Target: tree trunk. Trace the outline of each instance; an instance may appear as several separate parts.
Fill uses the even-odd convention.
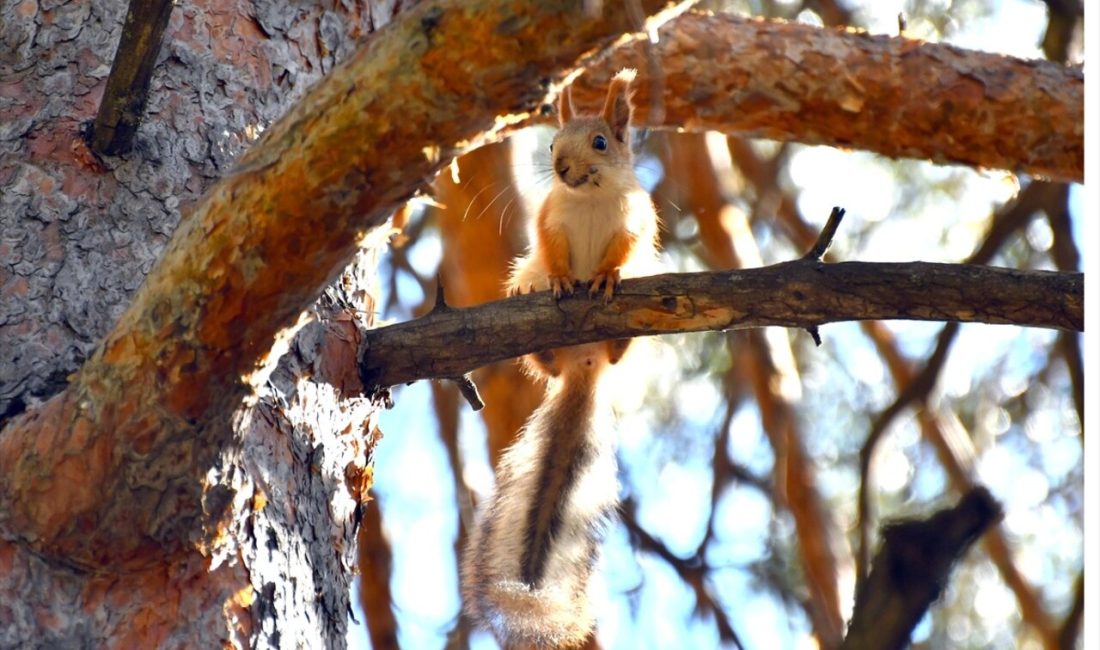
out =
[[[118,475],[94,473],[127,454],[142,466],[151,441],[169,431],[159,420],[174,399],[186,401],[196,393],[184,387],[155,402],[125,401],[142,388],[114,381],[117,404],[145,423],[147,437],[126,442],[89,419],[81,393],[68,391],[42,408],[37,402],[58,392],[118,318],[174,231],[181,213],[229,169],[237,155],[302,96],[307,87],[355,50],[358,38],[380,27],[406,3],[383,1],[353,9],[300,7],[289,15],[281,5],[242,3],[184,4],[173,9],[133,153],[101,162],[87,155],[80,128],[95,116],[126,8],[110,2],[34,4],[7,3],[0,7],[0,114],[0,288],[0,413],[10,426],[0,437],[7,468],[27,438],[47,446],[63,429],[38,429],[58,410],[76,412],[73,446],[59,466],[41,468],[10,490],[43,509],[50,527],[72,529],[74,553],[35,546],[36,538],[14,525],[9,502],[0,513],[0,647],[294,647],[316,638],[340,648],[346,632],[357,501],[345,488],[345,475],[361,476],[373,445],[374,404],[350,396],[358,382],[353,361],[359,326],[323,307],[253,400],[254,407],[213,424],[236,442],[221,449],[188,444],[199,437],[179,428],[168,464],[206,464],[202,482],[153,471],[119,485]],[[143,535],[119,525],[116,545],[90,535],[105,509],[110,498],[119,517],[148,527]],[[211,529],[189,505],[201,497],[204,505],[230,514]],[[374,276],[375,253],[364,253],[348,271],[360,281]],[[371,314],[367,294],[353,294],[343,302]],[[141,379],[145,385],[172,385],[174,378],[156,374]],[[209,370],[192,366],[181,371],[201,380]],[[163,540],[175,537],[196,543],[166,548]],[[91,514],[72,516],[82,504]],[[28,408],[34,415],[10,419]]]
[[[0,441],[0,638],[0,646],[182,647],[344,645],[356,530],[366,489],[377,405],[361,397],[354,351],[374,309],[369,287],[389,213],[451,158],[498,128],[497,115],[535,109],[545,93],[541,82],[583,62],[636,26],[624,13],[592,20],[581,12],[486,0],[416,8],[350,58],[357,36],[380,26],[400,5],[379,2],[346,15],[319,8],[290,14],[281,6],[177,7],[172,14],[133,153],[101,161],[88,152],[78,128],[93,116],[122,15],[105,4],[5,7],[3,39],[11,48],[0,69],[6,120],[0,133],[5,307],[1,397],[5,428]],[[263,132],[265,137],[215,186],[243,148]],[[453,74],[459,62],[471,65],[473,79]],[[651,0],[640,5],[651,14],[667,3]],[[182,204],[184,217],[161,255]],[[323,72],[327,78],[304,96],[302,90]],[[345,275],[309,308],[343,267]]]

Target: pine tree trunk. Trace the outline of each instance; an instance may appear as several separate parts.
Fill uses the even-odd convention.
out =
[[[19,415],[60,391],[123,312],[189,206],[230,169],[238,155],[302,96],[310,85],[357,49],[358,42],[412,3],[381,0],[363,4],[185,3],[174,7],[156,65],[142,123],[131,153],[99,162],[90,155],[80,132],[95,116],[122,27],[125,5],[110,1],[0,4],[0,370],[0,425],[13,424],[0,437],[5,453],[15,447],[22,430]],[[240,443],[221,450],[190,447],[184,434],[173,445],[182,465],[204,458],[209,470],[202,482],[150,473],[115,510],[145,523],[163,539],[121,539],[117,548],[89,548],[71,560],[41,550],[12,526],[7,508],[0,512],[0,647],[297,647],[325,639],[324,646],[344,646],[359,502],[345,484],[365,489],[376,406],[354,395],[359,383],[354,362],[360,324],[347,320],[348,308],[370,315],[370,298],[365,292],[341,296],[334,287],[314,312],[319,320],[304,327],[262,391],[230,421],[220,423]],[[49,475],[46,471],[20,495],[51,508],[56,482],[70,486],[66,499],[96,501],[115,476],[95,478],[88,466],[104,466],[102,456],[121,453],[110,436],[96,437],[88,421],[88,445]],[[209,509],[225,509],[217,530],[208,530],[180,504],[196,497]],[[349,270],[365,288],[375,272],[375,252],[364,252]],[[163,540],[174,536],[196,542],[166,553]],[[163,404],[129,404],[148,409],[151,428]],[[56,522],[89,529],[93,521]]]
[[[623,13],[594,19],[562,6],[482,0],[411,8],[390,1],[337,9],[268,3],[174,7],[153,74],[144,121],[128,154],[98,160],[80,133],[95,115],[122,21],[121,8],[104,4],[4,5],[0,75],[0,260],[3,307],[0,338],[0,594],[0,647],[343,647],[357,531],[370,482],[377,404],[362,396],[355,355],[375,307],[369,291],[389,214],[448,161],[501,128],[494,118],[511,111],[534,112],[546,92],[539,80],[559,78],[635,26]],[[368,34],[401,10],[399,24],[373,37]],[[454,74],[458,60],[471,65],[472,79]],[[640,2],[649,14],[665,7],[664,1]]]

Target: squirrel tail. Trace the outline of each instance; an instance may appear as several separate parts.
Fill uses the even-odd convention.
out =
[[[561,375],[551,383],[547,398],[531,417],[515,443],[504,453],[497,471],[497,489],[483,507],[477,527],[472,531],[463,556],[462,587],[467,613],[476,622],[491,629],[504,644],[528,644],[538,647],[570,647],[582,644],[594,628],[594,618],[588,606],[587,587],[602,540],[617,503],[616,461],[611,433],[604,419],[610,419],[598,403],[597,388],[607,349],[599,343],[556,351],[569,356]]]

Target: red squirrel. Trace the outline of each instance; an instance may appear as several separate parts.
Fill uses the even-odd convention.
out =
[[[465,550],[462,565],[462,589],[467,612],[475,622],[491,629],[504,646],[571,647],[581,645],[594,629],[594,617],[588,605],[587,588],[600,543],[619,500],[610,408],[600,396],[600,380],[607,368],[622,358],[629,340],[585,344],[527,356],[528,369],[548,380],[547,396],[498,464],[496,492],[486,501]],[[573,293],[578,280],[589,280],[588,296],[610,302],[622,278],[652,274],[656,262],[658,218],[651,200],[634,175],[630,138],[632,69],[623,69],[612,79],[601,115],[576,115],[568,88],[559,101],[560,128],[551,146],[554,181],[539,211],[531,251],[516,261],[506,287],[509,294],[550,289],[556,300]]]

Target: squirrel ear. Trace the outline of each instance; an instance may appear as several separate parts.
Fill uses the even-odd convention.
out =
[[[559,126],[564,126],[566,122],[572,120],[575,114],[575,109],[572,100],[572,90],[571,86],[567,86],[563,90],[559,97],[558,115],[559,117]]]
[[[636,70],[629,68],[624,68],[617,73],[610,83],[602,116],[611,128],[616,139],[621,142],[626,142],[632,113],[630,85],[636,74]]]

